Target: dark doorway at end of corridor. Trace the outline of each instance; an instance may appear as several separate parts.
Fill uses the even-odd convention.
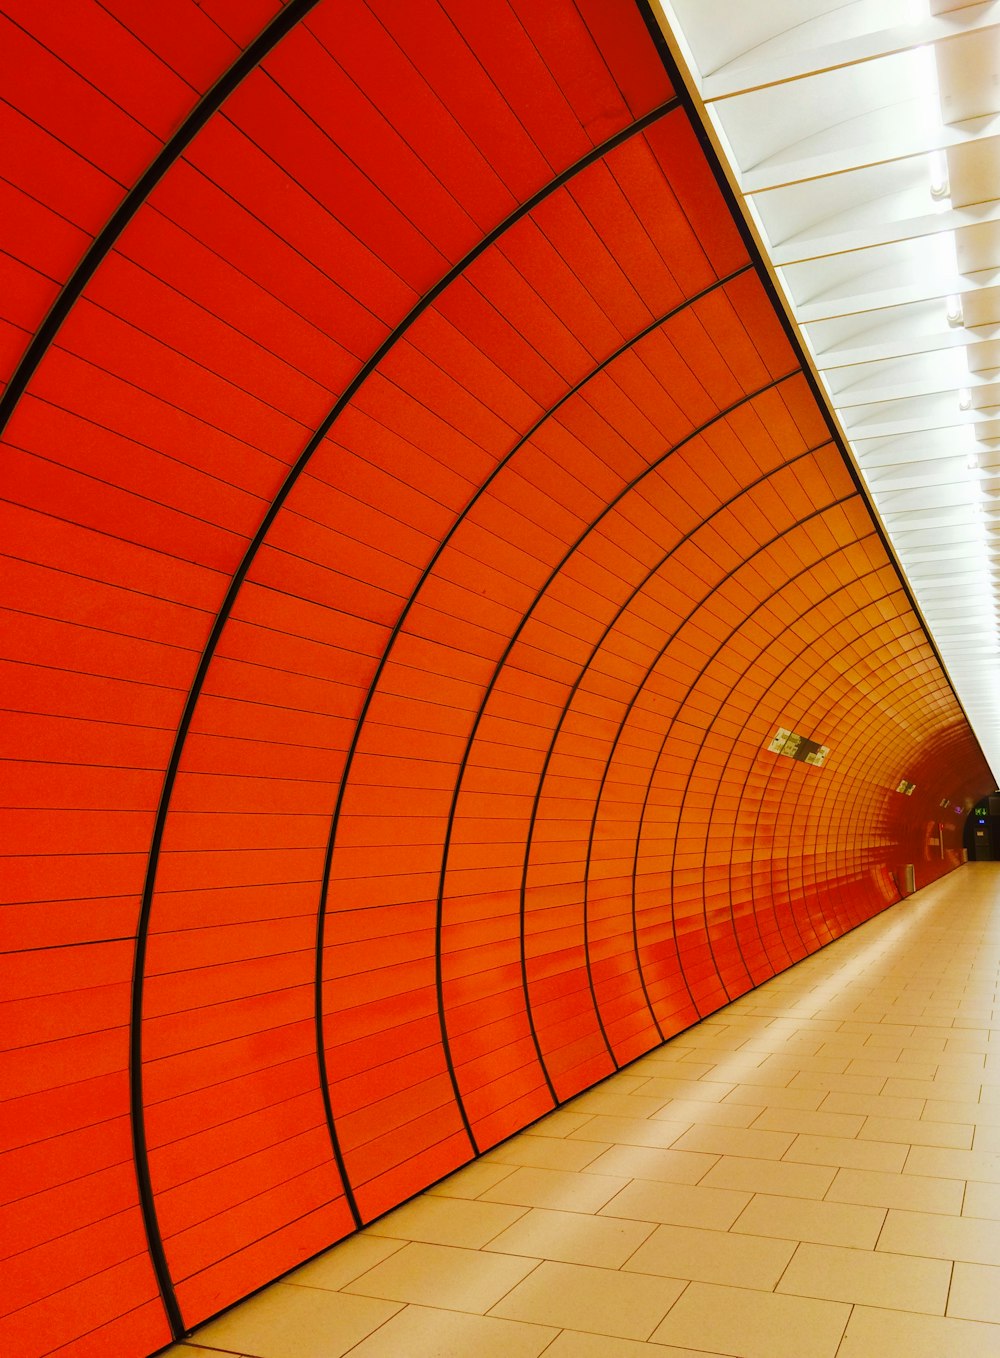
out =
[[[1000,861],[1000,791],[978,797],[967,819],[964,834],[964,844],[970,861]]]

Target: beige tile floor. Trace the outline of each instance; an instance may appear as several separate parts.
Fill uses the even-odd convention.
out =
[[[345,1242],[199,1330],[170,1358],[341,1358],[706,1358],[998,1358],[1000,1350],[1000,864],[971,864],[720,1011]]]

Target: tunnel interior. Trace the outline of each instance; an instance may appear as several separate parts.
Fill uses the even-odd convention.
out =
[[[489,3],[225,0],[45,5],[3,2],[6,254],[1,254],[6,686],[3,1129],[11,1172],[0,1350],[21,1355],[146,1355],[358,1228],[641,1054],[897,902],[906,864],[921,887],[961,863],[966,815],[990,775],[645,6],[613,0]]]

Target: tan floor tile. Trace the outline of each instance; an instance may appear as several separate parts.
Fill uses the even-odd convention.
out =
[[[520,1134],[541,1137],[564,1137],[581,1128],[592,1120],[588,1114],[570,1112],[559,1109],[548,1114],[523,1130]]]
[[[778,1285],[777,1291],[830,1300],[939,1315],[943,1315],[948,1298],[951,1266],[947,1261],[875,1253],[869,1250],[802,1243]]]
[[[896,1061],[902,1054],[902,1048],[898,1045],[894,1046],[884,1045],[876,1047],[870,1046],[868,1038],[855,1035],[846,1035],[835,1034],[823,1043],[817,1055],[843,1057],[850,1059],[870,1059],[880,1061]]]
[[[583,1113],[646,1118],[663,1106],[667,1096],[658,1094],[643,1095],[637,1094],[619,1094],[612,1088],[602,1085],[596,1089],[576,1097],[569,1106],[569,1110]],[[659,1080],[649,1080],[649,1084],[660,1084]]]
[[[756,1195],[733,1226],[733,1232],[873,1250],[886,1215],[885,1210],[880,1208],[763,1194]]]
[[[910,1174],[851,1169],[840,1169],[826,1196],[828,1201],[833,1201],[950,1215],[958,1215],[961,1211],[964,1185],[961,1181],[931,1178]]]
[[[351,1351],[351,1358],[469,1358],[538,1358],[558,1333],[555,1328],[467,1313],[410,1305],[401,1310],[377,1331]]]
[[[432,1244],[411,1243],[346,1286],[346,1292],[393,1301],[412,1302],[432,1307],[482,1313],[487,1310],[537,1266],[536,1260]]]
[[[367,1228],[368,1234],[396,1239],[477,1249],[523,1215],[524,1208],[479,1200],[452,1199],[424,1194],[414,1199],[384,1216]]]
[[[697,1351],[626,1340],[568,1330],[564,1330],[545,1353],[545,1358],[727,1358],[727,1356],[709,1353],[703,1349]]]
[[[984,1264],[1000,1265],[1000,1232],[993,1221],[968,1217],[955,1217],[890,1209],[877,1248],[881,1251]]]
[[[949,1316],[979,1321],[985,1321],[1000,1326],[1000,1267],[959,1262],[954,1265],[954,1272],[947,1312]]]
[[[868,1040],[868,1045],[873,1048],[899,1048],[911,1051],[920,1051],[930,1054],[940,1053],[946,1050],[947,1039],[943,1034],[912,1033],[907,1037],[900,1028],[887,1024],[888,1031],[874,1030]]]
[[[763,1055],[776,1054],[816,1056],[827,1039],[817,1034],[784,1035],[777,1033],[770,1035],[766,1032],[736,1044],[740,1051],[755,1052]]]
[[[956,1358],[996,1358],[1000,1336],[995,1326],[951,1318],[927,1316],[856,1306],[852,1314],[837,1358],[875,1358],[880,1355],[890,1358]]]
[[[854,1141],[848,1139],[809,1135],[799,1135],[783,1158],[787,1161],[831,1165],[840,1167],[868,1169],[890,1172],[901,1172],[908,1155],[907,1147],[897,1144]]]
[[[937,1020],[933,1023],[928,1021],[915,1025],[912,1031],[914,1036],[925,1036],[937,1039],[944,1040],[954,1031],[951,1024],[945,1020]]]
[[[941,1064],[951,1072],[965,1071],[972,1078],[978,1078],[981,1071],[989,1072],[994,1058],[979,1053],[968,1051],[953,1051],[948,1052],[941,1057]],[[992,1068],[997,1069],[994,1063]]]
[[[367,1231],[348,1238],[282,1279],[284,1284],[321,1288],[335,1291],[404,1246],[405,1241],[380,1237]]]
[[[877,1095],[884,1089],[885,1081],[881,1077],[810,1072],[801,1072],[792,1079],[790,1088],[861,1094]]]
[[[972,1128],[966,1125],[931,1120],[872,1117],[867,1120],[858,1135],[860,1140],[869,1140],[961,1149],[970,1149],[972,1145]]]
[[[855,1094],[832,1091],[826,1095],[821,1106],[821,1111],[857,1114],[865,1117],[920,1118],[927,1101],[920,1099],[907,1099],[883,1095]]]
[[[747,1041],[749,1035],[745,1032],[737,1032],[728,1025],[722,1024],[711,1024],[702,1022],[685,1034],[685,1040],[689,1048],[700,1051],[705,1050],[711,1051],[720,1050],[727,1052]]]
[[[851,1061],[846,1069],[846,1073],[868,1075],[890,1079],[931,1080],[937,1071],[937,1064],[917,1059],[910,1060],[905,1057],[893,1063],[877,1058],[859,1058]]]
[[[637,1093],[642,1091],[643,1086],[648,1083],[649,1077],[629,1066],[604,1079],[577,1097],[583,1097],[588,1093],[596,1093],[604,1089],[613,1090],[620,1095]],[[571,1108],[576,1100],[572,1101],[563,1107]]]
[[[694,1099],[700,1102],[720,1102],[734,1086],[732,1082],[716,1081],[705,1082],[694,1078],[676,1078],[654,1077],[649,1082],[651,1088],[648,1094],[660,1097],[660,1106],[668,1100]]]
[[[909,1152],[906,1159],[906,1172],[932,1177],[964,1179],[1000,1184],[1000,1153],[972,1150],[957,1150],[915,1146]]]
[[[975,1053],[985,1056],[991,1052],[991,1046],[988,1031],[981,1030],[967,1030],[948,1037],[945,1042],[944,1051],[949,1054],[954,1052]]]
[[[794,1134],[773,1131],[704,1126],[692,1127],[675,1141],[674,1148],[681,1150],[690,1150],[752,1158],[780,1159],[794,1141]]]
[[[766,1057],[759,1068],[763,1072],[772,1071],[777,1074],[787,1073],[790,1078],[797,1074],[804,1072],[832,1074],[847,1074],[848,1061],[847,1057],[816,1056],[791,1059],[775,1055]]]
[[[850,1313],[850,1306],[838,1303],[693,1282],[656,1331],[654,1341],[677,1345],[705,1345],[744,1358],[834,1358]]]
[[[733,1189],[748,1193],[767,1193],[809,1199],[823,1199],[838,1172],[833,1167],[724,1156],[700,1179],[700,1186]]]
[[[859,1034],[864,1037],[869,1037],[874,1034],[883,1034],[887,1031],[900,1039],[911,1036],[915,1030],[911,1025],[880,1023],[872,1021],[846,1020],[840,1024],[838,1031],[853,1034]]]
[[[668,1148],[678,1136],[678,1124],[649,1120],[595,1115],[584,1125],[569,1134],[570,1139]]]
[[[663,1067],[678,1063],[693,1050],[679,1039],[675,1039],[653,1049],[630,1064],[628,1070],[630,1074],[648,1076],[662,1073]]]
[[[765,1088],[751,1085],[738,1085],[725,1099],[723,1105],[736,1104],[751,1106],[759,1110],[765,1107],[817,1110],[825,1097],[823,1090],[791,1087],[790,1086]]]
[[[400,1307],[390,1301],[277,1283],[200,1329],[194,1337],[199,1344],[257,1358],[338,1358],[397,1313]]]
[[[682,1292],[685,1284],[675,1279],[634,1275],[615,1270],[544,1261],[530,1276],[511,1290],[493,1309],[492,1314],[542,1324],[631,1339],[646,1339]]]
[[[886,1081],[883,1091],[886,1095],[905,1097],[921,1098],[929,1101],[936,1100],[972,1102],[978,1101],[981,1087],[981,1082],[967,1080],[964,1076],[960,1079],[950,1078],[943,1072],[942,1078],[933,1080],[915,1080],[907,1078],[893,1078]]]
[[[936,1120],[964,1124],[988,1126],[1000,1126],[1000,1103],[969,1101],[935,1101],[927,1101],[922,1116],[923,1120]]]
[[[974,1149],[978,1151],[995,1152],[1000,1151],[1000,1127],[980,1125],[974,1128],[972,1145]]]
[[[634,1180],[601,1209],[601,1216],[620,1217],[637,1221],[699,1226],[709,1229],[727,1230],[750,1202],[750,1194],[725,1189],[639,1180]]]
[[[499,1182],[511,1172],[511,1166],[490,1160],[482,1159],[450,1175],[445,1179],[427,1189],[429,1195],[449,1198],[475,1198],[481,1192]]]
[[[619,1268],[655,1229],[652,1219],[630,1220],[532,1208],[511,1227],[492,1240],[485,1248],[494,1251],[570,1263],[586,1264],[604,1268]]]
[[[667,1101],[656,1113],[650,1114],[652,1121],[669,1121],[683,1124],[685,1130],[694,1125],[713,1125],[743,1127],[749,1126],[763,1109],[761,1105],[754,1107],[727,1102],[710,1102],[686,1099]]]
[[[1000,1221],[1000,1184],[969,1182],[964,1185],[964,1202],[961,1210],[963,1215]]]
[[[596,1211],[626,1185],[627,1180],[621,1177],[583,1172],[578,1173],[530,1167],[518,1167],[507,1178],[484,1193],[479,1201],[483,1203],[502,1203],[533,1207],[546,1207],[560,1210],[591,1213]]]
[[[724,1081],[720,1078],[719,1083],[728,1083],[729,1087],[723,1097],[727,1097],[736,1087],[744,1087],[749,1090],[756,1088],[762,1091],[774,1089],[783,1089],[791,1084],[795,1073],[795,1067],[784,1066],[779,1068],[773,1066],[745,1068],[741,1066],[732,1068],[728,1071],[729,1077],[728,1081]],[[767,1098],[759,1095],[759,1102],[766,1104]]]
[[[619,1145],[608,1148],[587,1166],[587,1171],[625,1177],[676,1183],[697,1183],[720,1157],[704,1153],[677,1151],[643,1146]]]
[[[522,1133],[487,1153],[486,1161],[491,1164],[498,1163],[508,1167],[519,1166],[560,1169],[574,1172],[589,1166],[605,1151],[611,1148],[611,1143],[602,1143],[589,1139],[585,1141],[577,1140],[572,1137],[554,1138],[531,1136]]]
[[[754,1128],[836,1137],[855,1138],[865,1121],[861,1115],[850,1115],[831,1112],[773,1108],[768,1107],[754,1123]]]
[[[624,1270],[717,1283],[728,1286],[767,1289],[774,1288],[796,1247],[789,1241],[752,1237],[695,1228],[663,1225],[659,1227],[624,1265]]]
[[[679,1079],[706,1078],[720,1061],[724,1062],[731,1059],[732,1044],[726,1043],[719,1043],[712,1047],[696,1048],[690,1050],[682,1056],[674,1071],[662,1073]]]

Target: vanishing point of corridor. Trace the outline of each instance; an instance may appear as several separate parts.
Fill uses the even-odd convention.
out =
[[[898,905],[702,1022],[212,1323],[170,1352],[171,1358],[203,1358],[220,1353],[272,1358],[648,1358],[994,1358],[1000,1351],[1000,1023],[996,1006],[1000,955],[1000,864],[970,864]]]

